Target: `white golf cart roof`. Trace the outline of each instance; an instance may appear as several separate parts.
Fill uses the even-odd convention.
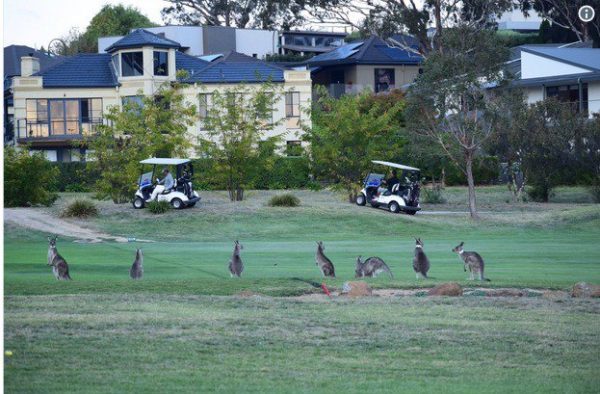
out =
[[[140,164],[144,164],[165,165],[179,165],[184,164],[190,162],[190,159],[174,158],[151,158],[140,161]]]
[[[395,163],[384,161],[373,160],[372,163],[391,167],[403,170],[412,171],[421,171],[417,168],[416,168]]]

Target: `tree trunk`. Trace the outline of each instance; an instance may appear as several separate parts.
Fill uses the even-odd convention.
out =
[[[475,186],[474,181],[472,168],[473,160],[472,156],[468,155],[466,158],[466,171],[468,186],[468,193],[469,207],[470,215],[472,219],[478,219],[476,204]]]

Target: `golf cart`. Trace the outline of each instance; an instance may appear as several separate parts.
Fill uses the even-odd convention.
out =
[[[398,178],[400,182],[392,186],[390,191],[387,187],[382,187],[385,183],[385,174],[372,172],[368,174],[364,181],[364,186],[356,198],[356,204],[362,206],[368,203],[374,207],[387,207],[391,213],[398,213],[402,211],[410,215],[414,215],[417,211],[421,210],[419,203],[419,198],[420,188],[419,184],[420,170],[416,168],[390,162],[373,160],[372,163],[393,168],[399,170]]]
[[[187,207],[193,207],[200,199],[198,193],[193,190],[191,178],[193,174],[193,167],[189,159],[169,158],[150,158],[139,162],[142,164],[141,175],[138,181],[138,190],[136,191],[133,203],[134,208],[139,209],[144,208],[145,204],[150,201],[151,196],[156,186],[153,182],[157,175],[157,166],[161,167],[175,166],[174,181],[173,187],[165,190],[157,196],[157,201],[168,201],[174,209],[181,209]],[[144,170],[149,170],[148,165],[151,166],[151,170],[146,172]]]

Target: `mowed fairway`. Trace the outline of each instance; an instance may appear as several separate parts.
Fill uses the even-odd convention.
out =
[[[205,193],[203,203],[194,209],[158,216],[105,202],[99,203],[101,217],[76,223],[116,235],[156,241],[152,242],[82,244],[59,238],[58,249],[70,264],[73,282],[56,282],[46,264],[47,235],[10,224],[5,226],[5,347],[15,354],[4,359],[6,392],[138,392],[199,391],[309,392],[360,391],[523,392],[596,392],[600,384],[600,302],[596,299],[545,298],[541,297],[501,298],[466,296],[461,298],[389,297],[332,300],[300,296],[321,291],[313,285],[322,281],[314,262],[315,240],[323,240],[339,278],[325,281],[334,290],[353,277],[356,255],[383,257],[396,276],[367,280],[375,288],[415,288],[453,280],[472,287],[457,256],[449,250],[461,241],[484,256],[489,281],[483,286],[565,289],[580,281],[600,284],[600,206],[589,204],[581,189],[560,189],[553,204],[510,204],[504,187],[480,189],[482,220],[474,223],[456,211],[464,211],[464,189],[448,189],[448,204],[425,207],[426,211],[413,217],[345,204],[341,198],[328,192],[297,191],[304,205],[296,209],[270,208],[264,203],[273,192],[249,192],[248,200],[237,205],[226,202],[222,193]],[[429,281],[416,281],[411,266],[414,235],[422,238],[432,265]],[[236,238],[241,241],[246,269],[241,279],[230,279],[226,267]],[[127,278],[136,247],[144,248],[145,279],[136,283]],[[65,196],[47,213],[56,214],[71,196]]]

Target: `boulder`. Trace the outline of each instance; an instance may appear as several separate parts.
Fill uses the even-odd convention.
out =
[[[587,297],[598,298],[600,297],[600,286],[598,285],[591,284],[584,282],[579,282],[574,285],[571,291],[571,296],[579,298]]]
[[[355,297],[372,296],[372,290],[369,285],[365,282],[359,281],[352,281],[343,283],[342,291],[342,295],[346,295],[351,297]]]
[[[461,287],[458,283],[452,282],[450,283],[444,283],[436,286],[430,289],[428,295],[431,296],[463,296],[463,291]]]

